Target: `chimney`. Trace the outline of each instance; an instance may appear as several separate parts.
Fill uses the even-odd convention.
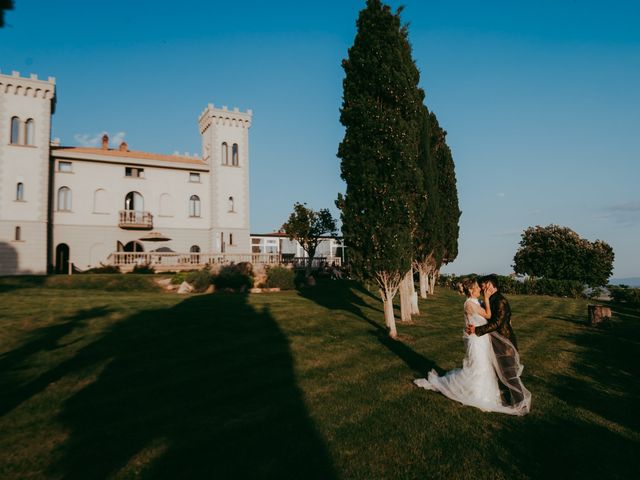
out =
[[[122,141],[119,147],[119,151],[124,151],[124,152],[128,151],[128,146],[126,142],[124,141]]]
[[[104,134],[102,137],[102,149],[104,150],[108,150],[109,148],[109,138],[107,134]]]

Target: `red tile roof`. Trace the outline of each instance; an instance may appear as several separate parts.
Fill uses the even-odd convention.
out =
[[[123,151],[115,149],[108,149],[85,147],[52,147],[52,151],[57,152],[63,152],[109,156],[124,158],[151,160],[157,160],[178,163],[188,163],[202,165],[208,164],[200,158],[184,156],[174,155],[159,154],[140,151]]]

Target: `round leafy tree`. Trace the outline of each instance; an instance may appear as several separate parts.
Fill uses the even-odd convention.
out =
[[[545,227],[538,226],[528,228],[523,232],[520,247],[515,255],[513,268],[516,273],[559,280],[577,280],[591,286],[600,286],[606,284],[613,271],[614,251],[607,243],[599,240],[592,242],[582,238],[575,232],[569,228],[556,225],[550,225]]]

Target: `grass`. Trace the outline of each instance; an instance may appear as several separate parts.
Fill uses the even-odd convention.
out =
[[[55,285],[56,280],[22,281],[0,278],[0,479],[202,478],[637,478],[640,473],[635,455],[640,445],[638,367],[640,311],[615,304],[612,328],[603,331],[586,326],[587,301],[546,297],[510,296],[525,371],[522,379],[533,395],[533,412],[522,418],[484,413],[413,386],[411,381],[433,367],[441,371],[461,366],[462,298],[445,289],[421,304],[422,314],[410,325],[399,325],[401,341],[390,341],[385,334],[380,302],[353,282],[324,282],[306,291],[251,295],[219,294],[185,297],[154,291],[110,291]]]

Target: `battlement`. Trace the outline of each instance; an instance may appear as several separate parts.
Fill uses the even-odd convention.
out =
[[[49,99],[53,99],[55,95],[55,77],[48,77],[48,80],[40,80],[36,74],[32,74],[28,77],[21,77],[20,72],[14,71],[9,75],[0,73],[0,94],[10,94],[28,96],[35,98]]]
[[[225,105],[221,108],[216,108],[211,102],[203,111],[199,117],[198,121],[201,133],[205,131],[211,124],[233,126],[243,128],[250,128],[253,113],[251,109],[250,109],[245,112],[241,112],[237,107],[230,111]]]

